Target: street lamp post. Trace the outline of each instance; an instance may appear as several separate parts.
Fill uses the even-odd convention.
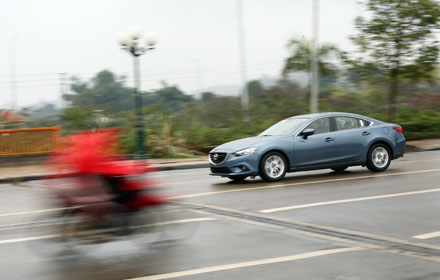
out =
[[[152,32],[147,32],[145,43],[147,45],[143,46],[140,41],[142,36],[140,28],[136,26],[132,26],[128,32],[120,33],[118,42],[122,48],[124,50],[130,53],[133,57],[134,85],[134,96],[136,119],[135,129],[136,131],[137,151],[135,157],[137,159],[146,159],[147,157],[145,146],[145,135],[142,110],[143,104],[141,93],[140,74],[139,57],[148,51],[153,50],[157,42],[155,34]]]

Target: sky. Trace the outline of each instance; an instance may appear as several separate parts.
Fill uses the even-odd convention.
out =
[[[133,83],[132,73],[133,67],[131,56],[121,49],[117,42],[119,32],[128,30],[132,25],[137,25],[145,32],[153,29],[158,37],[158,43],[155,50],[148,52],[141,57],[141,86],[144,91],[161,88],[161,80],[177,86],[187,93],[195,93],[220,85],[241,85],[238,43],[236,0],[34,0],[0,0],[0,88],[0,108],[11,108],[11,65],[15,65],[17,84],[17,107],[29,106],[39,102],[53,102],[61,100],[60,73],[65,73],[63,77],[77,76],[87,81],[100,71],[106,69],[127,77],[127,83]],[[312,38],[312,0],[243,0],[243,11],[248,80],[258,79],[264,76],[279,77],[284,61],[288,56],[286,44],[290,38]],[[347,37],[356,33],[353,22],[356,16],[361,15],[363,9],[360,0],[320,0],[319,43],[332,43],[345,50],[354,49]],[[11,57],[15,51],[15,64]]]

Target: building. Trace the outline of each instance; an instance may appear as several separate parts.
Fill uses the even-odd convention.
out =
[[[17,128],[22,128],[26,126],[27,118],[9,111],[0,109],[0,129]]]

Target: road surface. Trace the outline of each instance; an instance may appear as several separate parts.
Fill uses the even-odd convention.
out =
[[[0,279],[298,279],[440,279],[440,151],[408,153],[404,158],[394,161],[385,173],[372,173],[361,167],[352,167],[341,173],[324,170],[288,174],[282,182],[266,183],[257,178],[237,183],[224,178],[208,176],[209,169],[199,169],[158,172],[152,176],[160,182],[164,193],[186,203],[191,210],[189,215],[179,223],[193,233],[189,238],[175,242],[156,242],[144,247],[132,242],[110,242],[102,252],[49,254],[51,243],[37,238],[35,227],[45,228],[40,224],[31,222],[55,207],[48,203],[54,184],[47,181],[32,181],[17,186],[0,184]]]

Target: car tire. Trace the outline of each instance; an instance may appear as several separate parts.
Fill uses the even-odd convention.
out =
[[[238,175],[234,176],[229,176],[228,178],[235,182],[239,182],[244,180],[249,176],[243,175]]]
[[[330,168],[334,171],[337,172],[341,172],[347,169],[349,167],[347,166],[343,166],[341,167],[336,167]]]
[[[282,180],[287,172],[287,162],[285,158],[281,153],[273,151],[268,153],[264,155],[260,162],[259,169],[259,174],[261,178],[265,181],[273,182]]]
[[[391,156],[389,148],[385,145],[380,143],[372,146],[369,150],[367,157],[367,163],[366,165],[369,170],[373,172],[381,172],[386,170],[389,166],[391,162]]]

